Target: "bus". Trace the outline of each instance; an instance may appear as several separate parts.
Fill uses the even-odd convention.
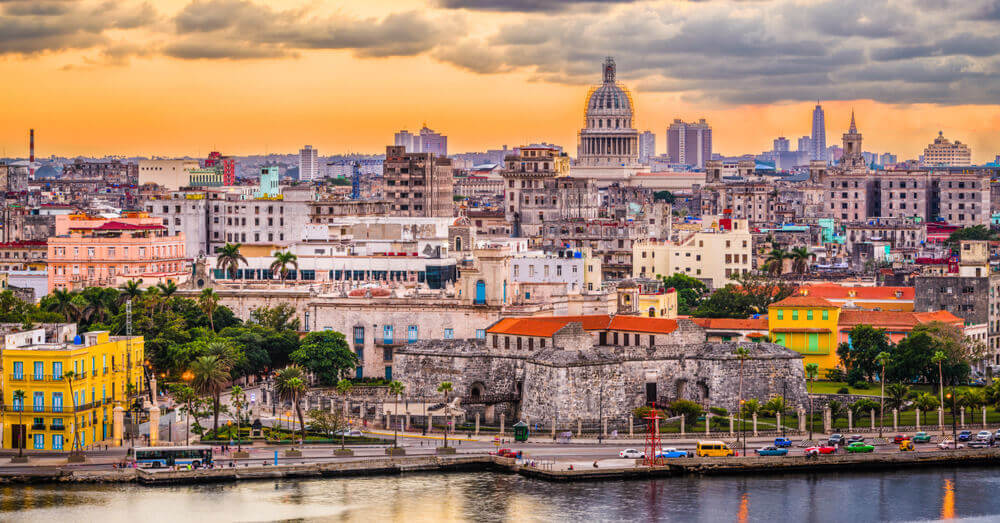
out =
[[[136,447],[129,450],[128,456],[135,463],[136,467],[145,468],[164,468],[176,465],[190,465],[195,469],[212,463],[212,446],[176,446],[174,447]]]

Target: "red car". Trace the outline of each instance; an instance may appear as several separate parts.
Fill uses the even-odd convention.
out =
[[[893,443],[898,445],[899,444],[903,441],[911,438],[909,438],[909,437],[904,434],[898,434],[894,436]]]
[[[807,456],[811,455],[828,454],[832,454],[836,453],[836,447],[832,446],[824,445],[819,446],[809,447],[804,450],[804,454]]]

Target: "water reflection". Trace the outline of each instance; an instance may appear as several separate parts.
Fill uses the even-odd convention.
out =
[[[244,482],[235,484],[147,488],[134,485],[55,485],[0,488],[0,521],[60,522],[97,521],[101,523],[178,521],[249,522],[283,520],[360,522],[533,521],[779,521],[903,521],[977,517],[1000,518],[1000,479],[992,469],[937,470],[878,473],[739,477],[690,477],[645,481],[619,481],[567,484],[542,482],[508,474],[477,473]]]

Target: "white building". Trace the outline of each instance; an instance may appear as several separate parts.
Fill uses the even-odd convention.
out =
[[[310,145],[306,145],[299,152],[299,181],[311,181],[319,178],[318,151]]]
[[[714,288],[720,288],[731,282],[735,275],[749,272],[752,268],[752,240],[747,220],[732,220],[724,222],[708,216],[703,219],[707,227],[701,231],[692,233],[675,243],[652,240],[639,241],[633,244],[633,277],[654,278],[657,274],[667,276],[679,273],[704,281]]]
[[[959,141],[952,142],[943,137],[943,132],[939,131],[939,135],[935,138],[934,142],[925,149],[922,158],[922,164],[926,166],[966,166],[971,165],[971,150],[969,146]]]
[[[655,145],[656,135],[650,131],[648,129],[639,135],[639,163],[644,164],[649,164],[649,159],[656,156],[656,150]]]
[[[138,168],[138,182],[140,186],[146,184],[153,183],[170,190],[176,190],[190,185],[190,171],[200,169],[198,161],[185,159],[154,159],[152,160],[140,160]]]

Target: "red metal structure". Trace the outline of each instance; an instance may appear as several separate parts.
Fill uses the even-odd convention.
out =
[[[652,402],[650,414],[644,418],[647,422],[647,432],[645,442],[643,465],[648,466],[658,466],[664,464],[664,458],[656,457],[661,448],[661,441],[658,428],[658,421],[663,418],[660,417],[656,408],[655,402]]]

